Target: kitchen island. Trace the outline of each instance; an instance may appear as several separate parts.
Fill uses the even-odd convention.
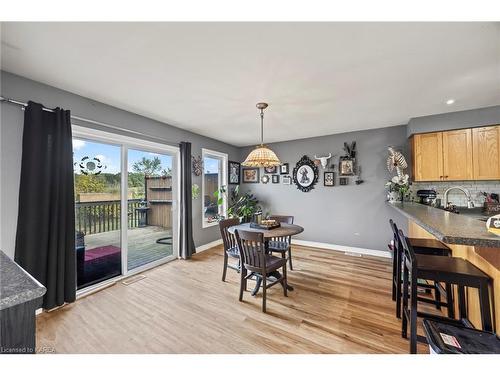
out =
[[[27,354],[35,352],[35,312],[37,308],[41,307],[43,296],[46,292],[46,288],[8,257],[0,250],[0,353],[13,354]]]
[[[458,214],[421,204],[410,202],[387,203],[408,219],[408,236],[416,238],[432,238],[437,239],[448,245],[452,251],[453,256],[460,257],[469,261],[491,277],[493,281],[489,297],[494,299],[491,304],[494,308],[496,333],[500,332],[500,237],[488,232],[484,220],[484,216],[480,214],[480,210],[467,210],[463,213]],[[468,312],[470,321],[477,327],[481,327],[479,312],[479,302],[477,290],[469,289],[468,294]]]

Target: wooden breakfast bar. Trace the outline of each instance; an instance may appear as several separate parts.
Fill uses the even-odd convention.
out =
[[[407,236],[415,238],[431,238],[440,240],[450,248],[454,257],[460,257],[469,261],[489,276],[492,280],[490,295],[495,331],[500,333],[500,237],[493,235],[487,231],[485,223],[477,210],[472,213],[457,214],[421,204],[410,202],[387,203],[408,219],[408,227]],[[481,327],[478,291],[470,288],[467,298],[468,319],[477,327]]]

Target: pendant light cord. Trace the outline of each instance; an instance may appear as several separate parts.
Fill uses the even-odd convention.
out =
[[[261,145],[263,145],[263,138],[264,140],[263,133],[263,120],[264,116],[263,109],[260,110],[261,124]]]

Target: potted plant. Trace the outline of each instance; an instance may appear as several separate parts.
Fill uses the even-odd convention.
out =
[[[218,191],[214,192],[214,195],[217,199],[217,203],[219,206],[223,204],[225,197],[229,195],[228,200],[228,208],[227,213],[228,217],[238,217],[242,223],[250,222],[256,212],[261,210],[258,200],[250,191],[240,195],[238,186],[228,192],[226,186],[222,186]],[[222,216],[218,220],[225,219]]]
[[[410,186],[409,178],[408,174],[395,175],[391,180],[386,183],[386,187],[389,189],[387,197],[390,203],[391,202],[403,201],[405,196],[408,194]]]

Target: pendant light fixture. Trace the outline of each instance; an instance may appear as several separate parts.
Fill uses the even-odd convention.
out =
[[[270,167],[282,165],[276,154],[264,144],[263,128],[264,110],[268,107],[268,103],[257,103],[256,106],[260,110],[261,126],[261,144],[254,149],[250,153],[242,164],[243,166],[254,167]]]

